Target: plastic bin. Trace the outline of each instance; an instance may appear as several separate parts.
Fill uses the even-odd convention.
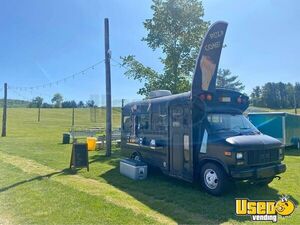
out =
[[[69,144],[70,142],[70,134],[68,133],[63,133],[63,138],[62,143],[65,144]]]
[[[88,152],[89,151],[95,151],[96,149],[96,144],[97,138],[93,137],[87,137]]]

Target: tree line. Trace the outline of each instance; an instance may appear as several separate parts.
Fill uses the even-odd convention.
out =
[[[96,107],[96,105],[94,101],[93,100],[89,100],[85,102],[81,101],[76,102],[75,100],[65,101],[64,102],[63,97],[61,94],[57,93],[56,93],[51,100],[51,104],[46,102],[44,102],[44,100],[42,97],[38,96],[33,99],[32,100],[28,105],[29,108],[85,108]]]
[[[256,86],[253,90],[250,96],[251,102],[253,106],[261,107],[265,107],[275,109],[292,108],[300,106],[300,83],[295,83],[295,85],[288,83],[279,82],[275,83],[273,82],[269,82],[261,86]]]

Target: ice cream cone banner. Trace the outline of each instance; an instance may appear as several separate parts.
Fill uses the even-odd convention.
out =
[[[195,71],[192,82],[192,95],[196,96],[204,91],[213,92],[215,91],[218,66],[221,53],[223,47],[223,43],[228,23],[220,21],[215,23],[210,27],[205,36],[202,42],[199,53],[196,63]]]

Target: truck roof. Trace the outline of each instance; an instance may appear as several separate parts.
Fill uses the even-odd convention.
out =
[[[202,92],[205,95],[212,95],[212,100],[206,102],[206,107],[207,111],[218,111],[239,112],[243,112],[248,106],[248,97],[237,91],[221,88],[217,88],[215,93]],[[123,108],[123,112],[131,111],[134,107],[141,108],[140,110],[136,109],[138,111],[145,112],[145,107],[147,112],[151,106],[154,110],[155,105],[168,104],[172,104],[176,103],[177,104],[191,102],[191,91],[182,93],[170,95],[159,97],[137,101],[126,104]],[[237,98],[241,97],[244,101],[240,104],[237,103]],[[220,98],[227,98],[227,101],[221,101]]]

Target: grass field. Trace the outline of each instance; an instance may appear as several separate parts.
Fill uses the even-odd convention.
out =
[[[227,195],[220,197],[214,197],[207,194],[196,184],[190,184],[167,177],[157,172],[150,173],[148,179],[141,181],[134,181],[120,175],[118,169],[120,150],[114,147],[112,157],[106,158],[103,151],[89,153],[90,173],[84,169],[78,170],[75,174],[68,170],[71,150],[71,145],[61,145],[62,133],[70,129],[71,119],[71,109],[43,109],[40,123],[36,123],[37,109],[18,109],[10,108],[8,112],[8,124],[7,137],[0,139],[0,224],[173,224],[177,223],[194,224],[253,224],[248,217],[235,217],[235,198],[240,197],[252,199],[277,200],[280,194],[288,194],[297,204],[300,200],[300,152],[296,150],[288,150],[285,160],[288,169],[280,181],[275,180],[267,187],[259,187],[243,183],[238,185]],[[103,111],[99,112],[97,124],[90,122],[90,111],[86,109],[77,109],[75,121],[76,125],[91,127],[104,127],[105,115]],[[300,224],[300,211],[298,207],[291,217],[279,218],[279,224]],[[120,110],[114,110],[113,127],[119,127],[120,121]]]

